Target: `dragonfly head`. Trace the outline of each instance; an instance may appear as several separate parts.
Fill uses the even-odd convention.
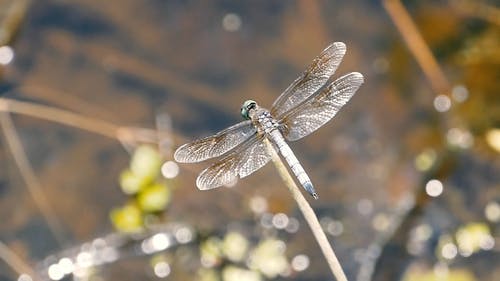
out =
[[[241,114],[244,119],[249,120],[250,118],[249,113],[250,109],[254,109],[255,108],[257,104],[255,101],[252,100],[248,100],[244,102],[241,108]]]

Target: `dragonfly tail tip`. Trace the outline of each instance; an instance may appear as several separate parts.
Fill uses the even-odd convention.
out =
[[[305,189],[314,199],[318,199],[319,197],[316,192],[311,182],[307,182],[303,185]]]

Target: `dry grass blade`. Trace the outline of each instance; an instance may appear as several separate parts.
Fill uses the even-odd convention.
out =
[[[156,130],[143,128],[125,127],[101,120],[89,117],[69,111],[43,105],[9,99],[4,98],[0,98],[0,112],[6,112],[20,114],[36,118],[54,122],[98,134],[107,137],[119,140],[123,143],[136,142],[157,143],[158,139]]]
[[[34,270],[19,257],[2,242],[0,240],[0,260],[2,260],[15,271],[18,275],[24,274],[28,274],[34,280],[41,280],[37,276]]]
[[[2,129],[4,133],[7,144],[13,156],[15,162],[28,188],[30,194],[42,214],[48,225],[50,230],[61,246],[66,240],[63,234],[61,225],[58,220],[56,214],[45,195],[41,186],[29,162],[9,114],[4,112],[0,112],[0,121]]]
[[[424,40],[410,16],[405,8],[399,0],[384,0],[383,4],[391,19],[403,38],[407,46],[419,65],[422,69],[426,77],[430,83],[435,93],[447,93],[450,88],[448,81],[432,53],[429,47]]]

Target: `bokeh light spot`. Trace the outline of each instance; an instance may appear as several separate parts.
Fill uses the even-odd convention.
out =
[[[74,268],[74,263],[69,258],[65,257],[66,258],[61,258],[58,263],[58,264],[63,272],[64,274],[68,274],[72,273],[75,267]]]
[[[303,271],[308,268],[310,264],[310,260],[308,256],[302,254],[295,256],[292,260],[291,265],[294,271]]]
[[[260,196],[253,196],[250,200],[249,204],[250,208],[254,213],[259,214],[260,214],[266,211],[268,206],[267,201],[264,197]]]
[[[31,281],[33,280],[31,276],[27,274],[22,274],[18,277],[17,281]]]
[[[64,277],[64,273],[62,269],[59,265],[60,264],[52,264],[48,269],[48,275],[50,279],[55,280],[59,280],[63,278]]]
[[[89,267],[93,264],[92,256],[90,253],[83,251],[78,254],[76,258],[76,262],[79,267],[84,267],[82,268]]]
[[[290,216],[288,224],[285,229],[286,231],[290,233],[294,233],[297,232],[300,226],[300,225],[299,221],[295,218]]]
[[[333,220],[327,224],[326,229],[328,233],[334,236],[338,236],[342,234],[344,230],[344,227],[342,222],[341,221]]]
[[[9,46],[1,46],[0,49],[0,64],[3,65],[7,65],[12,62],[12,61],[14,58],[14,53],[13,49]]]
[[[447,138],[447,142],[452,146],[458,147],[464,149],[470,148],[473,145],[474,141],[472,134],[468,131],[463,129],[457,128],[452,128],[447,132],[446,136]]]
[[[279,213],[275,215],[274,214],[272,221],[274,227],[278,229],[285,229],[288,224],[289,220],[287,215],[283,213]]]
[[[118,250],[112,247],[107,247],[102,250],[102,260],[108,263],[115,261],[119,258],[119,255]]]
[[[236,14],[232,13],[228,13],[223,17],[222,24],[223,28],[227,31],[229,31],[233,32],[238,30],[241,28],[242,22],[240,16]]]
[[[490,221],[495,223],[499,221],[500,219],[500,206],[497,202],[493,201],[487,204],[484,211],[485,215],[486,218]]]
[[[372,223],[373,228],[378,231],[384,231],[389,227],[390,223],[390,221],[387,215],[382,213],[379,213],[373,218]]]
[[[193,237],[193,232],[187,227],[182,227],[175,231],[175,236],[178,242],[182,244],[188,243],[188,242],[192,241]]]
[[[427,194],[432,197],[436,197],[440,195],[443,191],[443,187],[442,183],[439,180],[433,179],[426,183],[425,189]]]
[[[441,94],[441,95],[436,96],[433,103],[435,108],[438,112],[445,112],[449,110],[451,106],[451,101],[449,97]]]
[[[173,161],[166,161],[161,167],[161,172],[164,177],[168,179],[171,179],[176,177],[179,173],[179,166]]]
[[[441,253],[443,257],[447,259],[451,259],[455,258],[458,253],[458,251],[456,245],[450,242],[445,244],[444,244],[441,250]]]
[[[486,141],[490,147],[500,153],[500,129],[497,128],[489,130],[486,134]]]
[[[163,262],[159,262],[154,265],[154,272],[156,276],[160,278],[164,278],[168,276],[170,274],[171,270],[169,265],[167,262],[161,261]]]
[[[459,102],[463,102],[466,100],[467,100],[469,94],[468,90],[465,86],[461,85],[457,85],[452,88],[452,96],[455,101]]]
[[[151,244],[153,248],[155,251],[159,251],[167,249],[171,244],[171,242],[168,236],[164,233],[157,233],[159,234],[155,234],[151,239]]]

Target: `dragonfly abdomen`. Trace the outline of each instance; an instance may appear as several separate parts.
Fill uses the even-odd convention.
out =
[[[296,177],[299,182],[304,188],[307,192],[311,194],[313,197],[317,199],[317,194],[314,188],[310,179],[306,173],[302,166],[296,157],[293,152],[285,141],[279,130],[275,129],[269,133],[271,139],[277,147],[280,153],[283,157]]]

